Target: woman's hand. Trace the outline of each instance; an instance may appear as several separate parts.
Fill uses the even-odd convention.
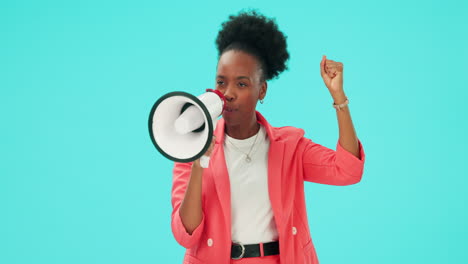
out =
[[[213,134],[212,141],[209,148],[208,149],[204,154],[205,155],[203,156],[210,157],[214,147],[216,138]],[[201,167],[200,162],[200,158],[194,161],[194,166],[199,167]]]
[[[336,62],[332,60],[327,60],[325,55],[323,55],[322,60],[320,64],[321,75],[327,88],[332,95],[342,94],[344,93],[343,88],[343,63],[339,62]]]

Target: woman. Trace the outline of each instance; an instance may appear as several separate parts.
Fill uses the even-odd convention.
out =
[[[286,48],[286,38],[278,29],[274,21],[254,12],[244,12],[230,17],[219,32],[216,42],[219,53],[216,77],[216,89],[222,92],[226,99],[226,107],[216,127],[212,144],[205,156],[210,157],[209,166],[203,169],[199,159],[191,163],[175,163],[173,174],[172,205],[172,231],[177,242],[186,248],[184,263],[200,264],[205,263],[221,264],[238,263],[281,263],[285,264],[302,263],[319,263],[310,235],[304,195],[304,181],[335,185],[349,185],[359,182],[363,173],[365,156],[361,143],[355,133],[343,87],[343,64],[322,58],[320,65],[322,78],[333,99],[339,126],[339,138],[335,151],[313,142],[305,137],[302,129],[290,127],[272,127],[256,109],[257,101],[264,102],[268,88],[267,82],[285,70],[289,55]]]

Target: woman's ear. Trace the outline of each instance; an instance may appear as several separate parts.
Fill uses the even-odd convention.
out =
[[[260,88],[259,99],[260,100],[264,99],[266,95],[268,87],[267,81],[263,81]]]

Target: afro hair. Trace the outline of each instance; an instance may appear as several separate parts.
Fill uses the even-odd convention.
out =
[[[233,15],[229,16],[229,20],[223,23],[216,39],[216,43],[219,57],[225,52],[231,50],[237,50],[246,52],[256,57],[259,61],[263,70],[263,80],[270,80],[277,77],[282,72],[287,69],[286,61],[290,58],[287,49],[286,36],[280,31],[274,19],[270,19],[254,11],[241,11],[237,16]]]

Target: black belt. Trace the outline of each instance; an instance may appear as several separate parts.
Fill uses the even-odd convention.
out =
[[[238,259],[252,257],[260,257],[261,255],[260,244],[253,244],[245,245],[234,243],[233,243],[231,247],[231,258],[234,259]],[[275,255],[279,254],[279,243],[280,242],[277,241],[273,242],[263,243],[263,248],[264,256]]]

